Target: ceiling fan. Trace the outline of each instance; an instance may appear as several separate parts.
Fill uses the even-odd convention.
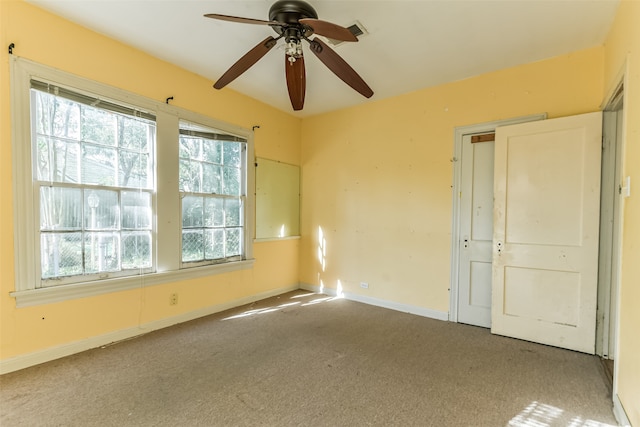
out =
[[[339,41],[358,42],[357,37],[344,27],[318,19],[317,13],[312,6],[303,1],[289,0],[282,0],[274,2],[269,11],[269,21],[217,14],[205,14],[204,17],[227,21],[270,26],[279,36],[275,37],[269,36],[250,50],[228,69],[214,84],[214,88],[221,89],[245,72],[277,44],[278,39],[284,38],[285,44],[285,59],[286,79],[290,101],[294,110],[301,110],[304,104],[306,85],[306,77],[302,44],[302,40],[308,41],[310,50],[337,76],[356,91],[368,98],[373,95],[373,91],[354,69],[324,42],[317,37],[309,38],[315,34]]]

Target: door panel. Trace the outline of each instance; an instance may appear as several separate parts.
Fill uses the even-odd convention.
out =
[[[509,137],[508,145],[506,179],[509,183],[506,189],[505,209],[506,233],[505,239],[510,243],[575,246],[581,243],[583,215],[580,191],[567,191],[567,189],[581,189],[584,164],[579,159],[584,159],[586,147],[582,135],[582,129],[561,130],[555,136],[517,135]],[[563,227],[549,227],[549,224],[563,224]],[[565,163],[569,159],[572,163],[568,168]]]
[[[602,117],[600,112],[582,115],[496,128],[494,175],[494,218],[492,285],[492,333],[500,334],[589,353],[594,353],[597,288],[601,137]]]
[[[491,298],[491,279],[492,277],[491,262],[472,261],[470,266],[471,272],[469,298],[468,304],[472,306],[487,310],[490,318]],[[487,325],[479,325],[489,327],[490,323]],[[490,247],[486,249],[490,252],[491,248]]]
[[[516,267],[504,267],[505,283],[504,314],[512,316],[526,318],[537,321],[543,321],[577,327],[579,316],[576,305],[565,306],[565,301],[573,301],[579,298],[580,274],[575,272]]]

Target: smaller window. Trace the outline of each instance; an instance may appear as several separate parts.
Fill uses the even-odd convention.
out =
[[[179,186],[181,202],[182,232],[181,260],[184,267],[235,261],[245,259],[244,236],[245,231],[246,175],[246,140],[221,131],[182,121],[180,125],[179,150]]]

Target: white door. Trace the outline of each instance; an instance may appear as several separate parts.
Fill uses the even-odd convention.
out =
[[[595,346],[598,252],[601,141],[602,113],[591,113],[582,115],[496,128],[494,175],[494,225],[493,248],[492,332],[499,334],[593,354]]]
[[[460,266],[458,296],[458,322],[489,328],[491,324],[492,241],[493,233],[493,180],[494,146],[493,137],[486,141],[472,143],[472,135],[464,135],[462,143],[461,188],[460,211],[466,213],[460,217]]]

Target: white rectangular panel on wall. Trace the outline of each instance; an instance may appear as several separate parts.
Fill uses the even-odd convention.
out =
[[[300,167],[268,159],[256,158],[256,239],[268,239],[292,237],[300,234],[299,222],[300,212]]]

